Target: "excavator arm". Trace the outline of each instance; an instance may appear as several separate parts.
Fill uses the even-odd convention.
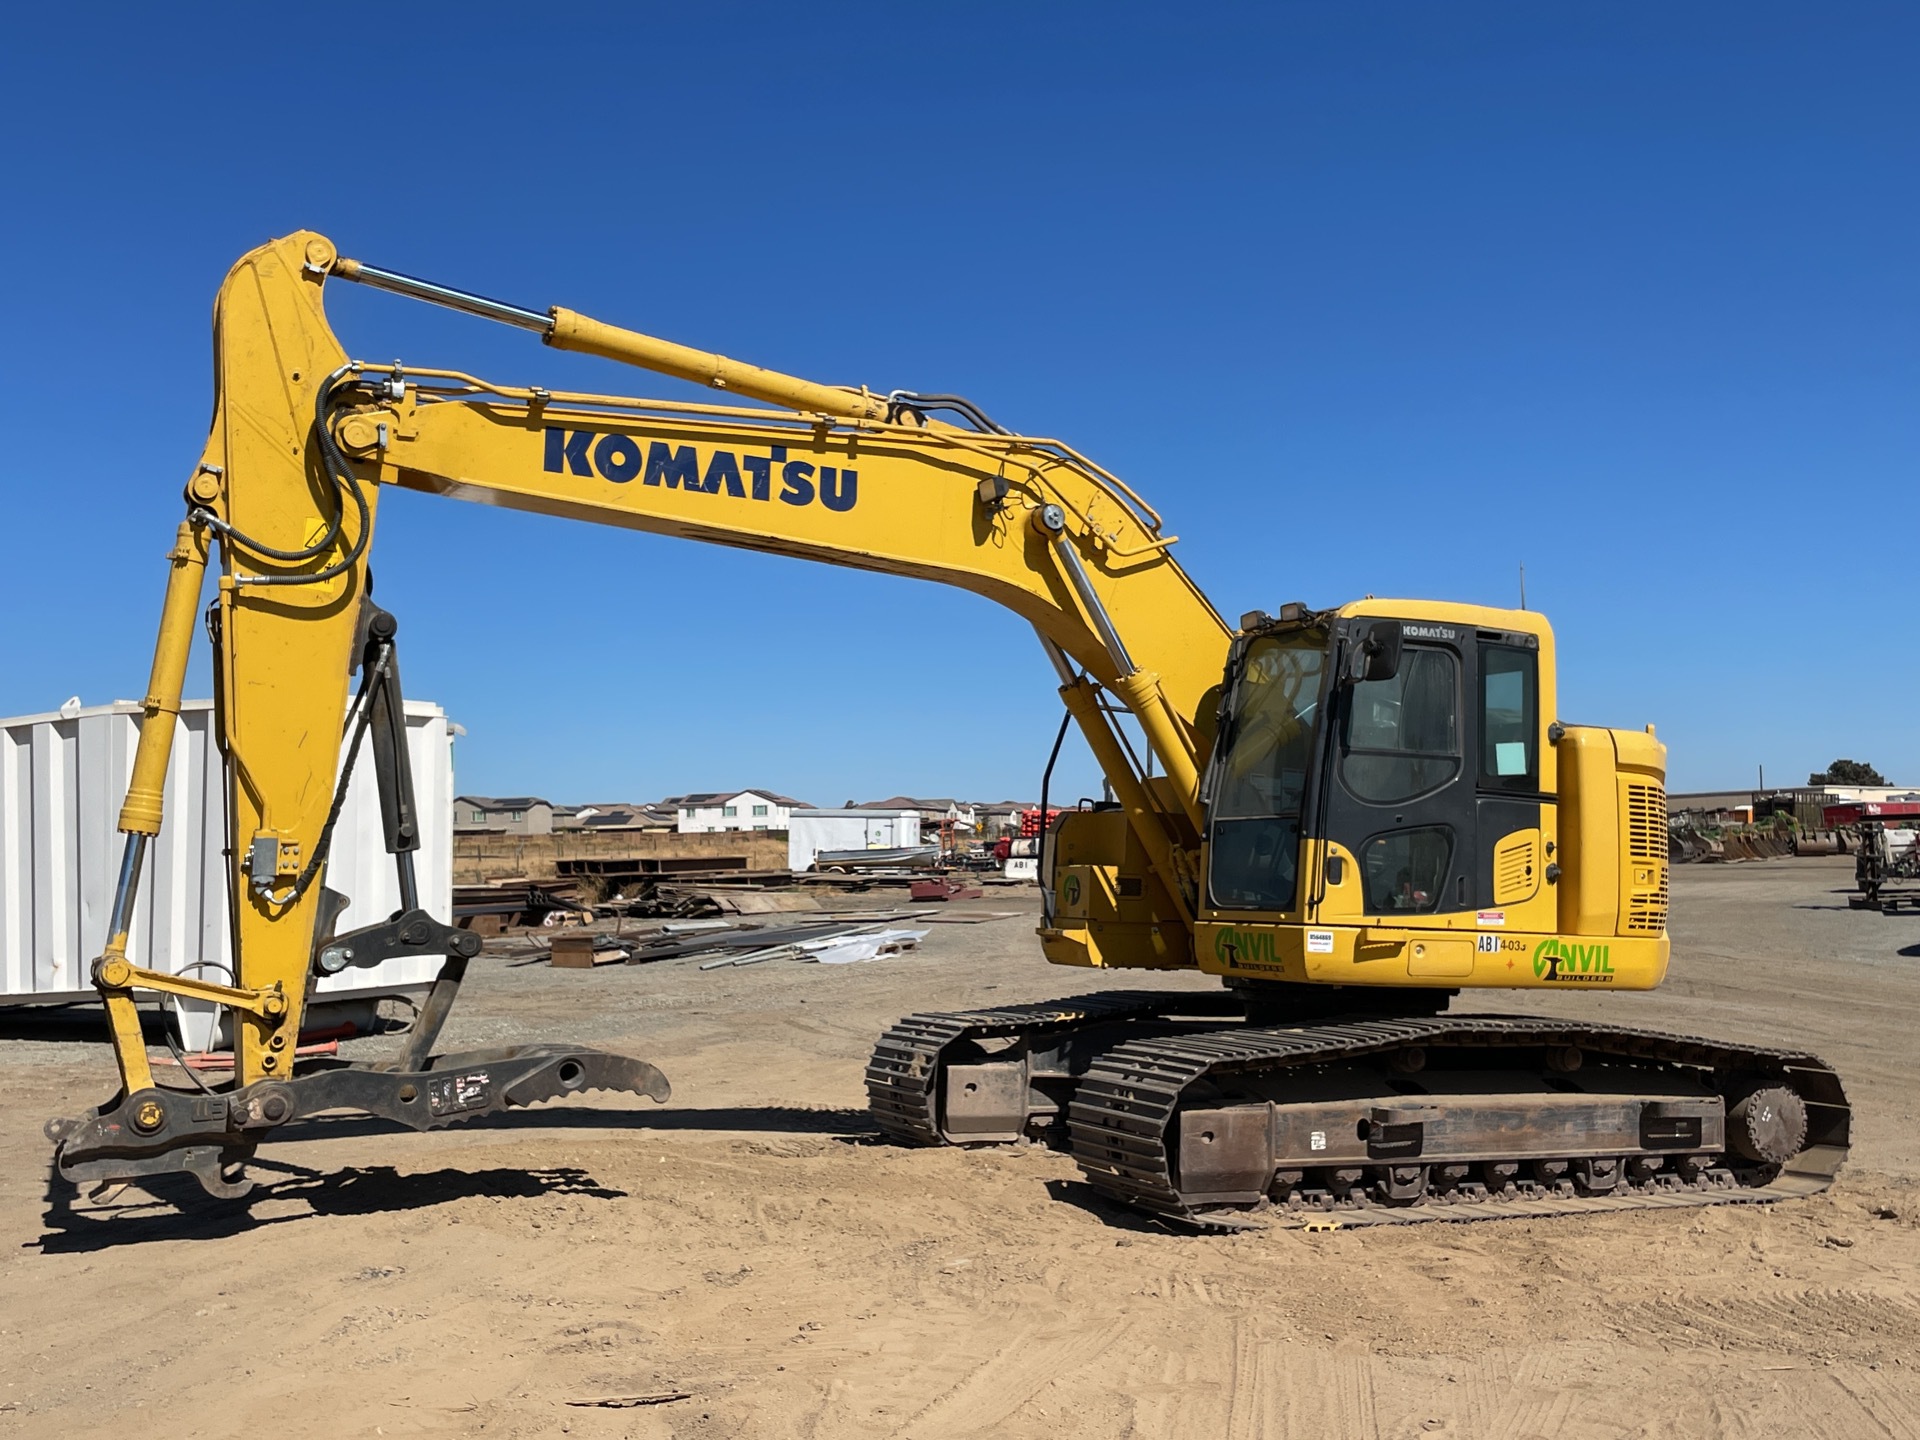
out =
[[[437,1031],[472,944],[412,905],[391,921],[336,938],[322,877],[341,778],[342,714],[353,730],[398,697],[393,620],[369,601],[369,561],[383,485],[947,583],[987,596],[1028,618],[1057,666],[1064,699],[1107,774],[1149,870],[1157,947],[1166,965],[1190,965],[1201,816],[1199,781],[1230,631],[1172,556],[1158,516],[1123,483],[1057,440],[1008,434],[961,399],[818,385],[601,323],[563,308],[535,313],[342,258],[325,237],[304,231],[253,250],[230,271],[214,307],[217,401],[208,444],[186,488],[138,751],[119,828],[128,836],[107,945],[93,973],[107,1006],[123,1085],[118,1100],[63,1133],[63,1164],[73,1175],[122,1179],[143,1164],[195,1169],[205,1183],[240,1150],[232,1116],[244,1110],[257,1128],[311,1108],[299,1095],[211,1105],[200,1137],[152,1080],[134,1004],[137,991],[184,993],[230,1005],[235,1016],[236,1095],[288,1084],[311,972],[444,947],[449,969],[428,1008]],[[142,969],[128,960],[127,943],[146,842],[159,831],[175,715],[209,568],[219,738],[230,781],[236,971],[229,986]],[[716,400],[692,403],[497,385],[459,371],[354,361],[327,325],[322,296],[330,278],[356,281],[536,331],[548,343],[706,385]],[[387,836],[411,898],[410,840],[389,812]],[[1152,755],[1140,757],[1115,719],[1122,709],[1136,720]],[[394,794],[382,751],[382,807],[404,804]],[[358,667],[362,692],[349,711],[350,677]]]

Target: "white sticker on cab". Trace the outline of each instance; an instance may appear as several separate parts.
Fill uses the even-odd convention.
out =
[[[1313,954],[1334,954],[1334,935],[1332,931],[1308,930],[1306,937],[1306,952]]]
[[[1477,912],[1477,925],[1484,927],[1504,927],[1506,923],[1505,910],[1482,910]]]

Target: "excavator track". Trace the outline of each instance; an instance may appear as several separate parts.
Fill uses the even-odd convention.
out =
[[[1091,1063],[1074,1092],[1068,1122],[1072,1153],[1092,1186],[1110,1198],[1165,1218],[1206,1227],[1248,1223],[1235,1214],[1276,1201],[1278,1222],[1308,1227],[1546,1215],[1762,1201],[1811,1195],[1827,1189],[1846,1156],[1850,1113],[1840,1082],[1830,1067],[1805,1052],[1740,1046],[1646,1030],[1519,1016],[1443,1016],[1245,1028],[1138,1039],[1107,1050]]]
[[[994,1143],[1018,1138],[1051,1110],[1043,1092],[1035,1094],[1034,1060],[1040,1057],[1044,1077],[1067,1081],[1093,1057],[1085,1047],[1114,1026],[1161,1031],[1167,1016],[1197,1015],[1213,1027],[1244,1012],[1240,1001],[1226,993],[1129,991],[1093,994],[1060,1001],[956,1012],[916,1014],[905,1017],[881,1036],[865,1072],[872,1117],[889,1138],[911,1145]],[[1004,1114],[992,1117],[974,1114],[970,1128],[957,1128],[946,1104],[945,1085],[957,1061],[985,1059],[984,1047],[999,1044],[990,1062],[999,1065]],[[1078,1042],[1079,1056],[1063,1053],[1069,1047],[1048,1042]]]
[[[874,1120],[889,1137],[913,1145],[1001,1143],[1039,1134],[1069,1149],[1092,1185],[1110,1198],[1168,1220],[1209,1228],[1236,1228],[1257,1208],[1284,1225],[1319,1227],[1553,1215],[1766,1201],[1807,1196],[1827,1188],[1846,1157],[1850,1112],[1837,1075],[1814,1055],[1640,1029],[1517,1016],[1357,1018],[1275,1026],[1247,1024],[1241,1000],[1229,994],[1130,991],[1076,997],[1059,1002],[908,1016],[882,1036],[865,1073]]]

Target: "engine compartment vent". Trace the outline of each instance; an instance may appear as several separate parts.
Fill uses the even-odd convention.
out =
[[[1664,862],[1668,859],[1668,832],[1666,798],[1663,787],[1647,784],[1627,785],[1629,854],[1631,858]]]

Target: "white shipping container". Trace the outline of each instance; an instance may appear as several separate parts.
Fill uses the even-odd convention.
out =
[[[789,870],[804,871],[810,868],[821,851],[906,848],[921,845],[919,813],[915,810],[845,809],[794,809],[789,816]]]
[[[124,702],[0,720],[0,1005],[97,999],[88,971],[104,945],[124,839],[115,829],[142,721],[139,705]],[[182,704],[165,790],[163,827],[147,853],[127,955],[135,965],[232,983],[224,774],[212,738],[214,719],[210,700]],[[406,709],[409,752],[422,834],[415,862],[421,906],[441,922],[451,922],[453,727],[437,704],[409,700]],[[345,930],[383,920],[401,905],[393,858],[385,852],[371,753],[364,744],[333,837],[324,884],[352,899],[336,927]],[[426,989],[440,969],[439,956],[414,956],[315,980],[314,1002],[360,999]],[[220,1018],[219,1006],[170,998],[186,1046],[208,1049]]]

